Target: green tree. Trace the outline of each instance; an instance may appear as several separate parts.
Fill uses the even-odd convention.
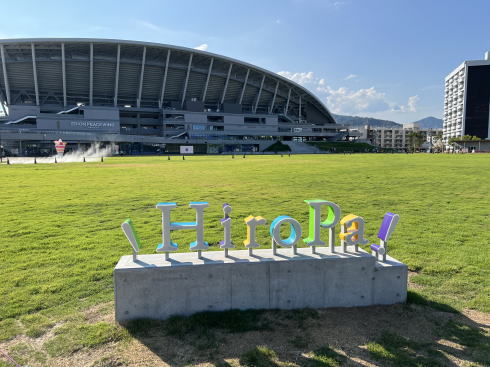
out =
[[[424,140],[423,136],[421,132],[414,131],[410,131],[407,136],[408,136],[408,139],[409,143],[408,147],[411,152],[414,152],[419,149],[421,145],[422,145]]]
[[[481,139],[479,137],[471,135],[464,135],[464,136],[457,138],[457,141],[480,141]]]

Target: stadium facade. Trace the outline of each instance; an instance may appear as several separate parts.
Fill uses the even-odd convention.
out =
[[[195,153],[216,153],[238,151],[260,151],[276,141],[319,141],[337,139],[340,127],[321,101],[305,88],[277,74],[237,60],[199,50],[153,43],[105,39],[0,39],[1,66],[0,77],[0,99],[3,115],[0,120],[0,143],[10,154],[33,155],[53,152],[52,140],[60,138],[68,142],[71,148],[89,145],[95,142],[115,144],[122,153],[131,154],[158,152],[179,152],[179,146],[193,146]]]

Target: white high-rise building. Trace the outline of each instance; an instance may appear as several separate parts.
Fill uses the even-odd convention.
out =
[[[490,98],[490,52],[486,52],[484,60],[477,60],[465,61],[449,74],[445,79],[445,93],[443,125],[443,140],[447,145],[449,138],[455,137],[461,137],[465,135],[475,136],[481,139],[488,139],[490,135],[490,128],[489,124],[490,110],[489,106]]]

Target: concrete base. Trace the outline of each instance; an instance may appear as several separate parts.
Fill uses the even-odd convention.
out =
[[[377,262],[374,256],[365,252],[331,253],[326,247],[320,247],[313,255],[310,248],[300,248],[295,256],[291,249],[279,249],[274,257],[271,249],[254,250],[254,256],[250,257],[247,250],[230,251],[228,258],[224,257],[224,251],[213,251],[203,252],[203,258],[198,260],[197,253],[175,253],[170,255],[170,260],[166,261],[163,254],[141,255],[134,262],[132,256],[122,256],[114,271],[116,320],[120,322],[141,318],[164,319],[174,315],[186,315],[203,311],[218,311],[234,309],[284,309],[364,306],[405,302],[407,293],[407,266],[390,257],[386,263]]]

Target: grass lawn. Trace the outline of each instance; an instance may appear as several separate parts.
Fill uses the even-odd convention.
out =
[[[206,239],[214,250],[222,237],[221,204],[228,201],[233,207],[233,240],[240,245],[245,237],[244,218],[250,214],[264,216],[270,223],[277,215],[286,214],[296,218],[307,233],[308,207],[302,200],[320,198],[336,202],[345,214],[353,213],[365,217],[368,237],[374,241],[384,212],[397,212],[401,218],[390,244],[390,255],[408,264],[411,271],[410,301],[446,311],[471,309],[490,313],[490,155],[367,154],[362,155],[320,155],[223,157],[209,156],[189,157],[184,161],[177,157],[139,157],[109,158],[103,163],[79,163],[0,166],[0,240],[0,342],[14,355],[16,349],[32,348],[32,365],[53,365],[49,358],[62,358],[81,350],[97,350],[101,345],[131,343],[137,335],[91,314],[110,315],[112,311],[112,270],[121,255],[131,254],[131,249],[120,228],[121,222],[128,217],[132,218],[142,240],[144,253],[153,253],[161,238],[160,212],[154,205],[161,201],[175,201],[181,205],[175,212],[175,220],[192,218],[195,213],[186,206],[191,201],[210,201],[210,207],[206,211]],[[380,351],[379,341],[395,340],[405,348],[404,341],[380,334],[367,341],[371,358],[397,353]],[[172,236],[185,252],[195,233],[178,231]],[[259,244],[270,245],[267,228],[258,231]],[[245,360],[269,353],[256,349]],[[279,358],[272,352],[270,359]]]

